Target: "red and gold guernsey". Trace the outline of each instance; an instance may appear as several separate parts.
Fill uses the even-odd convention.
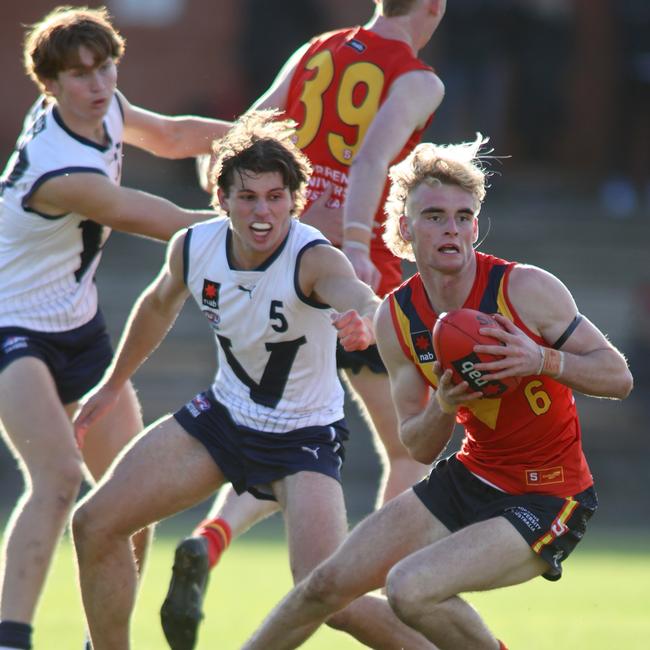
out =
[[[349,167],[363,140],[366,132],[388,93],[392,84],[399,76],[412,71],[432,69],[417,58],[406,44],[400,41],[384,38],[361,27],[355,27],[322,34],[315,38],[297,66],[290,82],[285,115],[297,122],[297,145],[308,157],[314,166],[307,193],[308,205],[316,199],[330,183],[334,186],[330,207],[341,207],[348,183]],[[387,180],[378,211],[375,216],[373,237],[371,245],[371,258],[383,277],[377,293],[383,296],[402,282],[401,261],[388,251],[381,236],[385,217],[383,210],[389,187]],[[398,162],[408,155],[420,140],[424,129],[414,131],[402,150],[391,164]]]
[[[465,428],[465,436],[456,457],[474,474],[510,494],[541,493],[565,497],[575,495],[594,483],[581,447],[581,431],[573,393],[569,388],[547,376],[531,375],[523,378],[518,387],[503,398],[484,398],[458,409],[457,422]],[[390,309],[398,339],[405,354],[416,366],[426,381],[435,389],[438,381],[432,369],[435,358],[431,335],[437,317],[426,294],[420,275],[416,274],[390,295]],[[499,313],[508,318],[539,344],[549,345],[526,327],[511,304],[508,295],[508,280],[515,263],[477,252],[477,272],[473,287],[463,307],[475,309],[488,313]]]

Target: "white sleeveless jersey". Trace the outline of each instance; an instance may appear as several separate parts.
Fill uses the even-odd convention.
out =
[[[120,183],[122,150],[123,116],[119,100],[115,94],[104,121],[108,145],[101,146],[70,131],[62,121],[55,106],[40,98],[28,113],[15,149],[0,180],[0,326],[20,326],[38,331],[59,332],[77,328],[92,319],[97,310],[97,294],[94,277],[103,246],[111,230],[78,214],[70,213],[53,216],[41,214],[26,205],[30,197],[48,179],[69,173],[92,173],[106,175],[115,185]]]
[[[331,322],[332,309],[303,295],[298,285],[298,270],[302,253],[317,243],[327,243],[317,229],[293,220],[284,244],[257,270],[237,270],[231,267],[228,252],[231,236],[229,218],[218,218],[198,224],[188,230],[185,240],[185,280],[190,291],[214,330],[218,345],[219,367],[212,389],[216,399],[226,407],[238,425],[279,434],[307,426],[326,425],[342,418],[344,393],[336,369],[336,331]]]

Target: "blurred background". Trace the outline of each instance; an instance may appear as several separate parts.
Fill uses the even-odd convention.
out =
[[[488,136],[499,159],[481,218],[484,252],[543,266],[563,280],[573,292],[581,312],[598,324],[627,355],[636,379],[634,395],[622,403],[577,396],[583,424],[584,444],[602,502],[593,527],[650,530],[650,448],[647,429],[650,409],[650,1],[646,0],[448,0],[447,14],[435,37],[420,56],[436,69],[446,86],[446,96],[425,138],[441,143],[473,139],[477,130]],[[169,114],[196,113],[230,119],[241,113],[267,87],[288,55],[316,32],[368,21],[375,5],[369,0],[109,0],[105,2],[127,42],[118,85],[132,103]],[[211,332],[189,302],[173,331],[135,378],[147,423],[176,408],[210,383],[216,364]],[[58,3],[43,0],[11,1],[0,5],[0,56],[3,67],[0,130],[0,152],[5,160],[10,156],[25,112],[36,97],[36,89],[24,75],[21,59],[23,26],[37,20]],[[108,242],[98,276],[101,302],[115,343],[134,299],[155,274],[163,258],[163,245],[115,233]],[[129,148],[125,160],[123,184],[157,193],[188,207],[207,207],[208,197],[197,188],[193,161],[164,161]],[[351,440],[343,479],[352,521],[371,510],[380,470],[376,453],[354,406],[350,405]],[[0,444],[0,519],[9,512],[20,490],[20,477],[11,454]]]

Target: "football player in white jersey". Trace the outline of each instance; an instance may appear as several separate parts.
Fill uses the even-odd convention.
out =
[[[111,228],[166,240],[178,229],[214,213],[183,210],[166,200],[119,186],[123,142],[165,157],[178,158],[209,152],[212,140],[225,132],[228,123],[190,116],[168,117],[131,105],[116,88],[117,67],[125,45],[104,10],[57,8],[30,28],[23,49],[27,72],[43,93],[26,116],[22,133],[0,181],[0,422],[6,442],[19,460],[26,487],[4,533],[0,603],[0,648],[31,648],[31,625],[50,562],[86,471],[97,480],[126,441],[143,427],[134,391],[127,382],[121,390],[117,407],[88,434],[83,452],[77,449],[70,420],[80,397],[98,382],[112,357],[93,279],[103,246]],[[139,557],[143,557],[145,533],[136,540]]]
[[[336,336],[347,350],[363,349],[375,341],[370,321],[379,302],[369,286],[357,279],[350,261],[315,229],[292,218],[300,210],[310,165],[293,143],[293,122],[278,121],[274,110],[246,114],[220,142],[215,170],[216,200],[227,215],[180,232],[169,243],[167,259],[159,275],[140,297],[130,316],[114,360],[98,388],[85,400],[74,426],[80,439],[97,422],[109,416],[132,375],[163,339],[190,293],[213,329],[219,346],[219,368],[213,385],[172,415],[164,416],[133,443],[106,476],[76,509],[72,526],[77,552],[83,600],[94,650],[129,648],[128,623],[135,599],[136,569],[129,538],[134,532],[205,499],[224,483],[231,482],[237,491],[278,500],[286,519],[293,576],[297,581],[336,549],[347,529],[340,474],[346,430],[343,415],[343,393],[336,370]],[[398,621],[382,598],[366,597],[329,622],[372,647],[432,647]],[[186,647],[187,639],[167,638],[174,649]]]

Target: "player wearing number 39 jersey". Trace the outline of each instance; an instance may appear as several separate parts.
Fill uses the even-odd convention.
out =
[[[184,210],[162,198],[119,186],[124,142],[168,158],[187,157],[209,152],[212,140],[227,129],[224,122],[189,116],[169,117],[134,106],[117,90],[117,67],[125,46],[104,9],[58,7],[29,29],[23,47],[27,72],[42,93],[27,115],[15,149],[0,179],[0,427],[25,476],[25,494],[15,508],[5,532],[0,571],[0,648],[30,648],[34,613],[52,557],[84,476],[98,480],[123,445],[142,428],[140,408],[132,386],[125,385],[114,413],[90,432],[82,452],[76,446],[70,420],[80,398],[97,383],[110,363],[113,354],[98,300],[94,278],[103,246],[111,228],[165,240],[177,230],[214,213]],[[144,531],[134,538],[139,557],[143,557],[148,531]],[[44,645],[60,645],[55,639]]]
[[[432,73],[432,68],[416,57],[408,43],[385,37],[361,26],[325,34],[315,38],[294,70],[289,87],[285,113],[297,122],[297,144],[314,164],[314,171],[310,181],[307,197],[310,202],[321,194],[329,184],[333,186],[331,204],[335,207],[342,207],[349,180],[350,167],[363,142],[368,130],[396,80],[403,75],[416,71]],[[370,255],[382,278],[376,292],[381,297],[400,284],[402,276],[400,259],[388,251],[382,238],[385,215],[383,208],[388,192],[388,182],[386,179],[372,226],[372,237],[370,241]],[[405,157],[420,140],[423,132],[431,118],[430,114],[426,122],[415,127],[389,163],[397,162]]]

